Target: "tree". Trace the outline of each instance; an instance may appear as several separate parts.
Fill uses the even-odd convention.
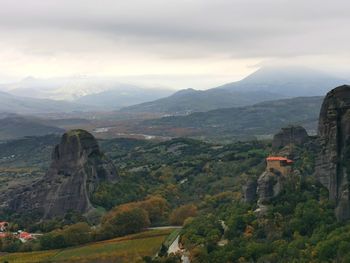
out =
[[[124,206],[122,209],[115,211],[108,215],[107,219],[105,219],[100,230],[98,234],[98,239],[102,239],[125,235],[139,232],[144,229],[150,225],[150,221],[147,212],[143,209],[135,207],[128,207],[130,208]]]
[[[62,231],[58,230],[59,231],[54,231],[44,235],[40,238],[40,244],[42,249],[46,250],[50,249],[63,248],[67,246],[67,245],[64,238]]]
[[[70,246],[74,246],[87,243],[91,240],[90,226],[86,223],[83,222],[68,226],[63,229],[59,229],[43,235],[40,239],[40,244],[43,249],[53,249],[62,248]]]
[[[173,210],[171,214],[169,219],[171,224],[176,225],[183,225],[184,221],[188,218],[191,217],[195,217],[197,214],[197,207],[193,205],[183,205]]]
[[[168,209],[168,205],[167,201],[163,198],[159,196],[151,196],[146,199],[146,200],[139,202],[139,207],[147,211],[149,216],[149,218],[152,223],[160,221],[164,216]]]
[[[89,242],[91,239],[90,231],[90,227],[87,223],[81,222],[64,228],[63,233],[64,239],[67,246],[73,246],[83,244]]]
[[[1,239],[0,246],[0,251],[7,252],[17,252],[19,249],[21,245],[21,241],[13,236],[8,236],[8,237]]]

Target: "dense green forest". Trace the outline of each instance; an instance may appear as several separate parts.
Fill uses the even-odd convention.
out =
[[[219,200],[203,203],[200,216],[185,223],[182,235],[182,241],[185,247],[192,252],[194,262],[330,262],[335,259],[339,262],[349,262],[350,254],[348,250],[350,233],[349,225],[343,225],[337,222],[334,216],[333,207],[328,200],[327,192],[311,178],[290,178],[283,192],[273,200],[267,215],[259,216],[254,212],[255,208],[254,204],[245,204],[238,200]],[[219,220],[224,220],[227,227],[225,232]],[[226,239],[225,245],[220,245],[220,239]]]

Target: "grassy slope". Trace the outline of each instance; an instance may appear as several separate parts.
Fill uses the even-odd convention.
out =
[[[155,255],[164,241],[173,230],[171,229],[164,229],[160,230],[152,230],[141,233],[105,241],[88,244],[83,246],[58,250],[53,250],[36,252],[20,253],[8,254],[4,256],[0,256],[0,262],[22,263],[51,262],[98,262],[124,262],[142,262],[142,257]]]

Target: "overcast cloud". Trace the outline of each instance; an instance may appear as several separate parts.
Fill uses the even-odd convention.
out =
[[[31,75],[38,77],[53,77],[79,74],[119,76],[129,76],[129,79],[151,79],[150,84],[178,86],[186,85],[181,80],[187,81],[187,85],[194,85],[198,88],[208,87],[217,83],[239,79],[265,63],[296,63],[320,66],[328,70],[346,71],[350,56],[349,46],[350,40],[350,1],[310,0],[137,0],[58,0],[54,1],[30,0],[0,0],[0,80],[16,79]]]

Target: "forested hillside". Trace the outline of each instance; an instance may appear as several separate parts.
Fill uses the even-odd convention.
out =
[[[281,128],[291,124],[303,125],[311,135],[316,133],[318,119],[323,97],[302,97],[289,99],[264,102],[250,106],[235,108],[221,109],[205,112],[195,113],[185,116],[176,116],[144,121],[138,129],[146,131],[150,134],[176,136],[180,133],[189,136],[215,139],[222,140],[226,138],[243,140],[271,136]]]

